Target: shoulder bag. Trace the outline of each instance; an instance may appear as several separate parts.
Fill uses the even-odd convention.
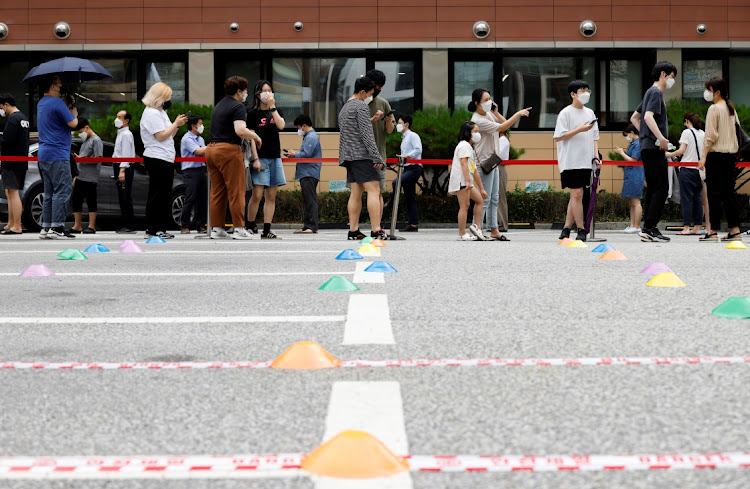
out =
[[[490,157],[480,163],[480,167],[483,173],[486,175],[490,173],[498,166],[504,161],[496,154],[492,154]]]

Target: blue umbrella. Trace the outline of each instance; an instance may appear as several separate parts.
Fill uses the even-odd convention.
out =
[[[98,63],[88,60],[75,57],[63,57],[43,63],[31,69],[24,78],[23,81],[33,81],[38,77],[51,74],[58,74],[62,82],[79,82],[95,80],[100,80],[112,76],[107,70]]]

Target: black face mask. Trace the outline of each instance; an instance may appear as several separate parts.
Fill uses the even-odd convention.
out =
[[[379,89],[375,88],[373,94],[373,98],[375,98],[381,93],[381,89]]]
[[[171,100],[164,102],[163,106],[163,110],[168,110],[171,106]]]

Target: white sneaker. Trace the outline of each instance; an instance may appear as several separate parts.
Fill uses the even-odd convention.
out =
[[[484,236],[481,229],[475,224],[472,224],[469,228],[469,232],[479,240],[484,240]]]
[[[47,239],[48,230],[46,229],[41,229],[40,233],[39,234],[39,239]]]
[[[457,239],[457,240],[462,241],[475,241],[479,239],[475,236],[467,232],[463,236],[459,236]]]
[[[247,231],[244,227],[239,227],[234,229],[234,231],[232,235],[232,239],[248,240],[254,238],[254,235],[252,233]]]
[[[622,231],[622,232],[628,234],[635,234],[640,232],[640,228],[632,227],[633,226],[629,226]]]
[[[228,239],[229,237],[228,233],[223,229],[218,230],[214,229],[213,228],[210,238],[213,239]]]

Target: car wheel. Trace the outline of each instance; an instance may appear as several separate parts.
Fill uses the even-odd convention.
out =
[[[173,191],[171,206],[171,213],[173,221],[178,230],[181,228],[181,220],[182,212],[185,200],[185,194],[184,189],[180,190]]]
[[[22,214],[22,223],[25,229],[32,232],[37,232],[41,230],[43,222],[43,199],[44,197],[42,184],[37,186],[33,187],[26,192]]]

